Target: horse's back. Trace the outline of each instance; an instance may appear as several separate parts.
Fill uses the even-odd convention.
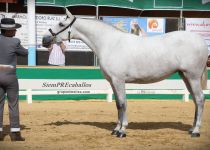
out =
[[[164,35],[166,40],[170,41],[170,43],[169,44],[174,42],[174,43],[178,44],[176,46],[180,47],[181,45],[179,44],[186,44],[187,46],[186,48],[190,47],[193,48],[191,47],[197,48],[203,51],[207,51],[207,45],[204,40],[202,36],[196,33],[185,31],[173,31],[175,32],[171,32]],[[167,44],[166,42],[165,44]],[[186,50],[188,50],[187,48]],[[189,44],[191,45],[188,45]]]

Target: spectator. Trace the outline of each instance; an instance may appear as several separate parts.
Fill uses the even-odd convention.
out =
[[[48,47],[49,52],[49,56],[48,63],[49,65],[60,66],[65,66],[65,53],[66,45],[62,40],[58,40],[57,38],[56,42],[57,41],[54,45],[53,43],[49,49]]]

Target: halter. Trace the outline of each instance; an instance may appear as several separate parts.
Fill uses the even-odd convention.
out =
[[[74,18],[70,24],[58,32],[56,33],[54,33],[50,27],[49,31],[52,35],[53,37],[57,37],[56,36],[64,31],[69,28],[68,35],[68,39],[70,43],[70,36],[71,32],[70,29],[73,24],[76,20],[76,17],[74,17]]]

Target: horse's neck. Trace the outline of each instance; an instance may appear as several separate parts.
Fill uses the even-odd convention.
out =
[[[111,35],[111,32],[113,31],[109,30],[113,28],[100,22],[95,20],[83,19],[77,19],[77,20],[75,23],[75,28],[76,30],[74,36],[75,39],[79,39],[81,40],[89,46],[99,58],[103,52],[103,45],[107,45],[107,41],[108,43],[110,39],[105,38],[105,37],[109,37]],[[106,35],[109,34],[110,34],[110,35]]]

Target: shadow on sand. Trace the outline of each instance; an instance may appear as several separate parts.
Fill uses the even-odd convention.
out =
[[[184,131],[188,131],[188,129],[192,127],[192,126],[188,124],[184,124],[181,122],[130,122],[127,128],[127,129],[142,130],[153,130],[164,129],[166,128],[179,130]],[[52,125],[56,126],[69,125],[86,125],[93,126],[104,129],[112,131],[111,130],[115,127],[116,123],[112,122],[73,122],[65,120],[64,121],[60,121],[52,122],[48,124],[43,124],[46,125]]]

